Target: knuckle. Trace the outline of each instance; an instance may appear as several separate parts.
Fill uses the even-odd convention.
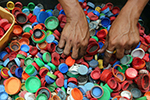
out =
[[[72,58],[75,59],[79,58],[78,57],[78,55],[76,54],[72,54]]]
[[[116,56],[119,60],[120,59],[124,57],[124,54],[119,54],[121,53],[118,54],[117,52]]]
[[[70,53],[70,52],[65,50],[63,53],[66,55],[69,55]]]

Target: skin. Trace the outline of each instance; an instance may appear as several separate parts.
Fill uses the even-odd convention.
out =
[[[114,22],[113,22],[109,32],[106,38],[106,41],[102,49],[99,50],[98,53],[102,53],[105,52],[104,57],[104,67],[106,67],[112,55],[111,53],[106,52],[106,49],[110,51],[112,51],[116,50],[116,56],[119,60],[120,59],[124,56],[125,49],[126,50],[134,49],[136,47],[140,40],[139,34],[137,26],[138,20],[141,13],[148,1],[149,0],[128,0],[124,7],[122,9],[117,17]],[[67,17],[67,22],[61,34],[59,45],[60,48],[64,48],[64,53],[65,55],[69,55],[70,54],[70,50],[72,50],[72,58],[76,59],[82,57],[85,53],[88,43],[88,41],[90,37],[87,20],[86,21],[86,17],[79,3],[78,4],[78,0],[58,0],[62,6],[64,10]]]

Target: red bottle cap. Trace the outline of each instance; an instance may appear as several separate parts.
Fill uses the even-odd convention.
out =
[[[113,7],[112,12],[114,15],[120,12],[120,8],[118,7]]]
[[[91,99],[92,98],[91,91],[87,91],[86,93],[86,97],[89,99]]]
[[[15,17],[18,13],[22,12],[20,8],[16,7],[12,10],[12,13]]]
[[[20,59],[20,66],[23,67],[24,65],[24,59]]]
[[[93,70],[90,75],[92,79],[97,80],[100,78],[100,71],[96,70]]]
[[[60,3],[58,3],[56,7],[59,11],[63,9]]]
[[[38,72],[40,68],[36,63],[37,62],[33,62],[32,64],[36,69]]]
[[[29,53],[34,56],[35,55],[38,53],[38,49],[37,48],[32,46],[33,47],[30,47]]]
[[[9,24],[9,21],[6,19],[1,19],[0,22],[0,27],[4,28],[5,25]]]
[[[18,8],[22,9],[23,6],[21,2],[16,2],[15,5],[15,7],[19,7]]]
[[[131,80],[136,78],[138,74],[138,71],[136,69],[132,68],[128,68],[125,72],[125,75],[127,79],[131,79]]]
[[[7,31],[10,27],[12,24],[8,23],[10,24],[8,24],[4,26],[4,30]]]
[[[57,78],[56,81],[56,85],[60,87],[62,87],[64,84],[64,79],[62,78]]]
[[[31,23],[38,22],[36,20],[36,16],[34,16],[36,15],[32,16],[29,20]]]
[[[19,54],[21,54],[25,56],[26,57],[27,57],[27,53],[23,51],[20,50],[18,53]]]
[[[118,81],[117,84],[117,88],[112,92],[117,92],[121,90],[121,85]]]
[[[50,71],[46,68],[42,68],[39,72],[39,74],[42,78],[46,76],[47,72],[48,72]]]
[[[84,54],[84,59],[87,61],[91,61],[93,58],[93,56],[88,54],[86,54],[85,56]]]
[[[99,31],[98,30],[97,34],[96,34],[99,39],[101,39],[106,38],[106,34],[107,35],[105,30],[103,29]]]
[[[5,34],[5,30],[1,27],[0,28],[0,37],[1,37]]]
[[[86,62],[82,62],[80,63],[84,65],[88,68],[89,68],[89,64]]]
[[[59,38],[61,34],[60,33],[57,29],[55,31],[54,29],[54,34],[56,34]]]
[[[17,53],[15,52],[11,52],[9,55],[9,60],[11,61],[15,59],[17,55]]]
[[[109,2],[106,4],[107,8],[108,6],[111,11],[113,7],[113,4],[110,2]]]
[[[113,92],[111,93],[111,97],[119,96],[120,95],[120,91],[118,92]]]
[[[28,16],[29,21],[33,15],[31,12]]]
[[[53,52],[55,51],[55,47],[56,47],[55,43],[49,43],[48,46],[48,51],[52,53]]]
[[[106,82],[112,77],[112,72],[110,70],[106,69],[101,73],[100,79],[101,81]]]
[[[65,17],[65,15],[64,14],[60,14],[58,17],[59,22],[61,22],[63,17]]]
[[[97,52],[99,49],[100,48],[98,43],[97,42],[93,42],[89,44],[87,50],[86,50],[89,55],[93,55],[97,54]]]
[[[125,81],[121,84],[122,90],[127,90],[127,89],[129,86],[129,82],[127,81]]]
[[[53,52],[51,55],[52,59],[51,62],[56,66],[58,66],[60,63],[59,58],[60,60],[60,56],[57,52]]]
[[[77,85],[78,83],[77,79],[73,77],[69,78],[67,83],[71,82]]]
[[[147,63],[149,60],[149,54],[147,52],[142,59],[146,61]]]
[[[26,22],[27,24],[28,19],[27,15],[21,12],[19,13],[17,13],[15,18],[16,18],[17,23],[21,25],[25,24]]]
[[[107,82],[108,86],[112,89],[116,89],[117,87],[117,80],[116,82],[115,78],[110,78]]]
[[[64,79],[64,75],[62,73],[58,73],[56,76],[59,78],[60,78]]]

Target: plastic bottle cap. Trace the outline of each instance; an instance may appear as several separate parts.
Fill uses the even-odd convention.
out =
[[[28,38],[21,38],[19,41],[20,45],[27,44],[25,45],[29,45],[30,42]]]
[[[3,59],[8,53],[6,51],[2,51],[1,53],[0,51],[0,59]]]
[[[0,27],[4,28],[8,23],[9,25],[9,21],[6,19],[1,19],[0,22]]]
[[[129,79],[135,79],[137,77],[138,73],[138,71],[136,69],[132,68],[128,68],[125,72],[126,78]]]
[[[62,73],[66,73],[68,71],[68,67],[65,63],[61,63],[58,67],[59,71]]]
[[[47,100],[48,99],[46,95],[44,94],[39,94],[36,98],[36,100]]]
[[[55,51],[59,54],[62,54],[64,49],[59,48],[58,45],[55,47]]]
[[[46,28],[50,30],[54,30],[58,27],[59,23],[59,21],[56,17],[52,16],[48,17],[45,21],[45,24]]]
[[[34,66],[29,64],[30,65],[27,65],[26,69],[25,67],[25,72],[30,75],[32,75],[35,71],[36,70]]]
[[[55,39],[54,35],[48,35],[46,39],[47,43],[52,43]]]
[[[5,88],[4,85],[0,85],[0,93],[5,92]]]
[[[138,57],[142,59],[144,57],[145,53],[145,51],[141,48],[136,48],[138,49],[134,49],[131,53],[131,55],[134,59],[134,57]]]
[[[15,6],[13,2],[11,1],[7,2],[7,5],[6,5],[9,10],[13,10]]]
[[[115,78],[110,78],[107,82],[108,86],[112,89],[116,89],[117,87],[117,80],[116,82]]]
[[[88,72],[88,68],[84,65],[80,65],[78,69],[78,73],[82,75],[86,75]]]
[[[93,55],[97,54],[97,52],[99,49],[99,44],[96,42],[91,42],[88,46],[87,50],[86,51],[89,55]]]
[[[44,23],[45,21],[49,16],[50,15],[46,12],[42,11],[38,14],[37,19],[37,21],[40,23]],[[45,25],[46,25],[46,24],[45,23]]]
[[[127,81],[125,81],[121,84],[122,90],[126,90],[129,86],[129,82]]]
[[[22,74],[23,70],[20,66],[19,68],[16,68],[15,73],[15,74],[18,78],[22,78]]]
[[[46,52],[47,53],[44,53],[42,57],[44,62],[48,63],[49,62],[51,61],[51,57],[50,53]]]
[[[20,49],[23,51],[27,53],[29,50],[30,49],[28,45],[24,44],[20,46],[22,47]]]
[[[102,87],[98,86],[94,86],[91,90],[91,95],[95,98],[100,98],[103,94],[104,91],[103,91]]]
[[[102,97],[97,100],[109,100],[110,98],[110,91],[104,86],[102,86],[104,92],[103,93]]]
[[[72,56],[70,56],[66,58],[65,62],[68,66],[72,66],[75,62],[75,60],[70,57]]]
[[[23,6],[21,2],[16,2],[15,5],[15,7],[19,7],[18,8],[22,9]]]
[[[120,12],[120,8],[118,7],[113,7],[112,10],[112,12],[114,15]]]
[[[13,33],[16,35],[20,35],[23,31],[22,27],[19,25],[14,25]]]
[[[104,27],[108,27],[110,24],[110,19],[106,17],[102,19],[101,22],[102,26]]]
[[[19,92],[21,88],[21,82],[18,78],[12,77],[10,77],[10,78],[6,80],[5,85],[5,90],[8,94],[13,95]]]
[[[128,68],[128,66],[126,65],[120,65],[122,66],[122,70],[120,67],[117,68],[119,72],[125,73],[125,72]]]
[[[28,91],[32,93],[35,93],[41,86],[41,81],[39,80],[40,79],[34,76],[30,76],[25,82],[25,86],[27,90]]]
[[[7,100],[8,98],[8,94],[5,92],[4,92],[0,94],[0,99],[3,100]]]
[[[38,49],[37,48],[32,46],[33,47],[30,47],[29,53],[34,56],[35,55],[38,53]]]
[[[19,13],[17,13],[16,16],[16,20],[18,24],[22,25],[26,23],[27,23],[28,19],[27,15],[21,12]]]
[[[89,62],[89,66],[93,68],[96,68],[98,65],[98,61],[96,60],[92,60]]]
[[[37,38],[41,38],[43,34],[43,32],[39,29],[35,29],[33,32],[34,37]]]
[[[33,59],[28,57],[24,59],[26,60],[24,61],[26,66],[27,66],[33,63]]]
[[[129,60],[130,62],[129,56],[125,55],[124,56],[121,60],[120,58],[120,63],[124,65],[127,64],[128,64]]]
[[[30,2],[27,6],[31,12],[32,11],[33,11],[35,7],[35,4],[32,2]]]
[[[138,88],[133,88],[132,87],[131,92],[134,98],[137,98],[141,97],[142,93],[141,92]]]
[[[98,30],[97,34],[96,34],[99,39],[103,39],[106,38],[107,33],[106,33],[105,29],[103,29],[99,31]]]
[[[84,86],[88,92],[89,91],[94,87],[94,84],[91,82],[87,82]]]
[[[136,58],[133,58],[132,64],[133,68],[137,69],[138,70],[143,68],[144,66],[145,68],[145,64],[146,64],[144,60],[138,57],[134,57]]]
[[[62,78],[57,78],[56,81],[56,85],[60,87],[62,87],[64,84],[64,79]]]
[[[74,100],[82,100],[83,98],[83,96],[80,90],[76,88],[74,88],[73,90],[72,88],[71,94]]]
[[[38,57],[35,61],[39,67],[43,67],[45,65],[43,61],[39,58]]]
[[[45,41],[47,36],[47,34],[43,29],[42,32],[43,34],[41,38],[35,38],[33,34],[32,33],[31,39],[32,37],[33,42],[37,43],[41,43]]]
[[[129,99],[133,98],[132,97],[132,95],[130,91],[126,90],[125,90],[123,91],[122,91],[120,95],[123,97],[127,97]]]

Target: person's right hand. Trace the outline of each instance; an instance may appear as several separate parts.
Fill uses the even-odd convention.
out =
[[[75,12],[71,12],[75,15],[73,16],[67,16],[67,22],[61,34],[61,39],[60,37],[59,45],[57,45],[61,48],[64,48],[64,52],[63,52],[65,55],[69,55],[71,50],[72,50],[72,55],[71,55],[73,59],[76,59],[81,57],[86,53],[86,49],[88,44],[88,41],[90,37],[88,23],[85,15],[81,7],[75,10]],[[77,10],[78,9],[80,10]]]

